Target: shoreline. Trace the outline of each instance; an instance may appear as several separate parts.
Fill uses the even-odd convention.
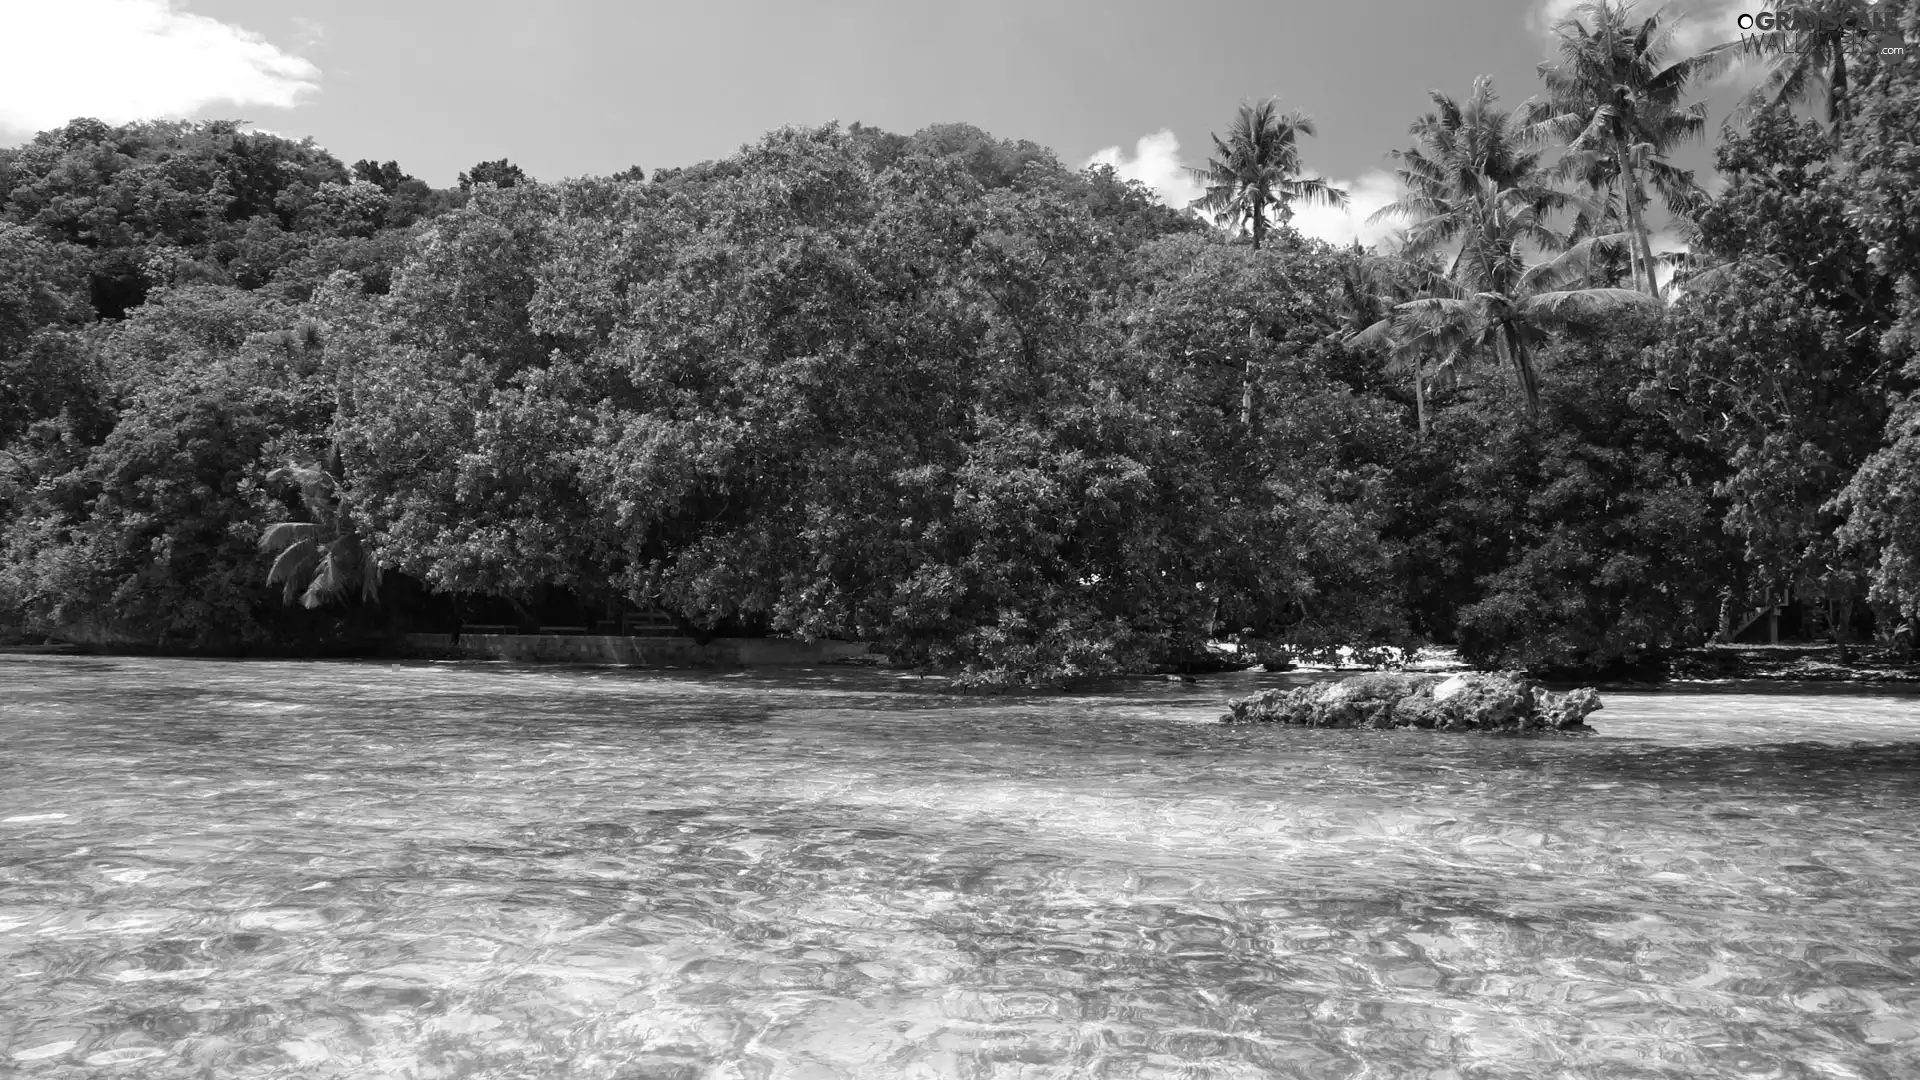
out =
[[[716,639],[704,647],[679,637],[618,639],[577,635],[472,635],[457,644],[446,635],[409,635],[384,647],[302,655],[267,653],[221,657],[111,644],[20,640],[0,641],[0,655],[107,656],[179,655],[207,659],[363,659],[465,661],[671,669],[805,666],[890,667],[889,659],[867,643],[776,638]],[[1629,672],[1555,673],[1535,677],[1547,683],[1592,684],[1625,687],[1726,687],[1736,684],[1815,684],[1920,687],[1920,655],[1902,661],[1886,645],[1850,645],[1850,658],[1842,664],[1835,645],[1823,642],[1770,645],[1711,644],[1687,649]],[[1355,675],[1381,671],[1432,674],[1474,671],[1449,647],[1423,647],[1404,663],[1380,666],[1333,662],[1300,662],[1280,670],[1236,663],[1233,648],[1210,648],[1219,668],[1171,663],[1156,671],[1114,673],[1111,677],[1190,682],[1206,676],[1244,671],[1254,674]]]
[[[1837,646],[1825,642],[1770,645],[1708,645],[1683,651],[1668,661],[1665,682],[1705,685],[1727,682],[1795,682],[1904,685],[1920,683],[1920,656],[1902,661],[1885,646],[1874,644],[1851,645],[1851,657],[1842,664]]]

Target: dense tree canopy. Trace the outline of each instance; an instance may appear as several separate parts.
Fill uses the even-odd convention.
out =
[[[1834,158],[1831,138],[1775,109],[1721,147],[1717,161],[1729,188],[1697,218],[1700,254],[1713,265],[1674,313],[1667,338],[1648,353],[1654,378],[1647,391],[1667,409],[1677,429],[1713,448],[1729,465],[1719,490],[1730,500],[1726,528],[1743,542],[1754,595],[1793,590],[1834,604],[1836,620],[1861,590],[1861,553],[1835,544],[1841,517],[1828,505],[1878,443],[1894,368],[1878,346],[1894,302],[1886,278],[1867,261],[1867,243],[1850,217],[1851,169]]]
[[[658,607],[689,631],[870,638],[901,660],[1015,685],[1175,662],[1228,635],[1262,656],[1449,640],[1479,664],[1594,671],[1696,642],[1775,589],[1818,603],[1837,634],[1920,616],[1920,398],[1920,232],[1915,232],[1915,67],[1850,61],[1847,124],[1836,134],[1766,109],[1718,149],[1722,193],[1674,199],[1697,266],[1673,301],[1653,297],[1638,186],[1691,183],[1657,166],[1661,140],[1697,117],[1681,99],[1699,65],[1661,60],[1663,28],[1593,4],[1562,30],[1570,48],[1546,109],[1505,111],[1482,78],[1463,102],[1438,93],[1399,159],[1407,242],[1386,250],[1334,249],[1288,226],[1291,200],[1336,197],[1302,161],[1303,117],[1251,106],[1218,143],[1207,206],[1249,232],[1218,230],[1106,167],[1071,171],[1044,148],[953,123],[901,135],[861,125],[777,131],[719,161],[542,184],[503,157],[436,191],[389,160],[343,164],[324,149],[226,123],[68,124],[0,153],[0,625],[163,648],[312,650],[412,627],[457,627],[456,603],[539,623],[543,612]],[[1613,97],[1586,68],[1624,73]]]

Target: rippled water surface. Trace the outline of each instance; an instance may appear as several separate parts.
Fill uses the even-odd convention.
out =
[[[0,1076],[83,1077],[1057,1078],[1916,1077],[1920,1059],[1920,698],[1806,693],[1610,693],[1591,739],[1556,739],[1215,727],[1222,701],[1261,683],[1248,675],[1053,699],[959,700],[883,672],[684,675],[465,667],[0,657]]]

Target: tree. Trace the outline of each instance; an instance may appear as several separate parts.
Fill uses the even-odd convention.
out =
[[[1299,112],[1280,114],[1276,100],[1269,100],[1256,105],[1242,105],[1225,139],[1213,135],[1215,154],[1205,167],[1188,170],[1206,186],[1206,194],[1191,205],[1213,215],[1219,223],[1250,230],[1253,247],[1258,250],[1269,228],[1268,209],[1274,210],[1282,226],[1291,220],[1294,202],[1345,207],[1348,194],[1320,178],[1300,176],[1299,138],[1317,133],[1312,120]]]
[[[1314,652],[1339,645],[1397,645],[1406,643],[1402,583],[1393,570],[1396,552],[1380,539],[1379,524],[1390,511],[1384,460],[1405,439],[1400,409],[1379,396],[1370,361],[1342,344],[1339,302],[1351,256],[1314,240],[1272,243],[1258,251],[1211,236],[1177,236],[1148,245],[1137,256],[1133,293],[1119,316],[1127,330],[1126,361],[1138,364],[1146,390],[1139,406],[1154,420],[1158,452],[1143,458],[1165,491],[1152,532],[1171,580],[1189,582],[1217,604],[1210,616],[1221,629],[1249,628],[1276,658],[1281,646]],[[1251,371],[1265,421],[1255,428],[1236,422],[1236,375]],[[1240,330],[1249,323],[1262,329],[1251,337]]]
[[[1475,228],[1476,206],[1489,182],[1495,192],[1517,189],[1544,212],[1564,205],[1566,197],[1548,186],[1541,170],[1542,153],[1531,148],[1538,136],[1523,124],[1517,111],[1496,108],[1497,96],[1490,75],[1476,78],[1464,105],[1436,90],[1430,96],[1438,110],[1415,121],[1408,130],[1420,143],[1413,149],[1394,151],[1396,177],[1406,194],[1373,214],[1370,223],[1399,218],[1410,225],[1400,253],[1415,260],[1437,255]]]
[[[1920,71],[1911,63],[1869,65],[1854,94],[1856,110],[1843,136],[1842,155],[1848,166],[1842,186],[1847,195],[1847,215],[1865,249],[1866,268],[1892,285],[1892,311],[1878,342],[1881,363],[1900,366],[1899,375],[1886,381],[1894,397],[1878,443],[1828,509],[1846,516],[1838,540],[1869,572],[1870,597],[1887,623],[1905,620],[1911,633],[1920,617],[1920,504],[1912,478],[1920,474],[1920,161],[1912,152],[1909,134],[1920,121]],[[1902,28],[1910,40],[1920,36],[1920,5],[1902,4]],[[1870,422],[1870,416],[1859,416],[1853,423]]]
[[[394,160],[381,163],[362,158],[351,166],[351,172],[355,180],[373,184],[379,187],[390,196],[396,193],[402,183],[413,178],[404,172]]]
[[[1539,202],[1523,189],[1499,190],[1492,178],[1482,178],[1480,194],[1466,205],[1474,216],[1451,275],[1428,272],[1422,285],[1426,296],[1397,305],[1389,325],[1401,339],[1427,338],[1437,343],[1469,343],[1473,353],[1495,356],[1514,372],[1524,394],[1529,418],[1538,419],[1540,407],[1538,376],[1532,357],[1535,347],[1555,325],[1588,324],[1653,301],[1629,290],[1571,287],[1584,279],[1592,244],[1576,247],[1550,262],[1528,263],[1527,247],[1552,251],[1568,247],[1564,238],[1543,223]]]
[[[1404,306],[1423,297],[1442,299],[1455,295],[1448,282],[1471,282],[1506,289],[1510,284],[1509,263],[1524,242],[1550,251],[1565,246],[1565,239],[1542,225],[1545,215],[1565,205],[1566,197],[1546,184],[1541,168],[1542,153],[1531,148],[1539,134],[1522,122],[1522,111],[1500,109],[1491,77],[1477,77],[1464,105],[1435,90],[1430,96],[1437,108],[1409,126],[1420,145],[1395,153],[1397,178],[1407,194],[1376,212],[1370,220],[1403,219],[1410,223],[1396,258],[1373,261],[1368,275],[1376,289],[1353,343],[1364,346],[1385,343],[1393,366],[1412,370],[1421,435],[1428,433],[1423,362],[1430,356],[1449,377],[1470,364],[1476,347],[1500,340],[1474,319],[1416,317],[1423,310]],[[1513,357],[1531,408],[1537,410],[1537,391],[1525,348]],[[1503,205],[1525,211],[1517,217],[1503,216]]]
[[[1920,393],[1908,390],[1891,411],[1884,428],[1884,444],[1867,457],[1826,509],[1845,516],[1837,539],[1844,549],[1866,567],[1870,598],[1878,605],[1888,624],[1920,620],[1920,505],[1913,490],[1913,478],[1920,473]],[[1908,385],[1920,384],[1920,364],[1909,364],[1904,374]]]
[[[591,406],[565,362],[567,337],[545,331],[537,318],[561,195],[553,186],[476,189],[468,205],[424,225],[415,251],[383,304],[347,298],[331,285],[316,294],[316,307],[324,306],[326,359],[341,401],[336,431],[343,459],[343,494],[381,562],[443,591],[529,600],[541,587],[570,587],[582,581],[584,559],[595,538],[577,523],[592,519],[570,478],[583,412]]]
[[[479,162],[469,170],[458,174],[458,187],[463,192],[469,192],[478,184],[492,184],[503,189],[531,183],[532,179],[518,166],[503,158],[496,160]]]
[[[164,285],[237,282],[250,288],[268,284],[282,267],[306,254],[310,230],[327,231],[334,222],[324,210],[309,214],[324,189],[347,182],[347,170],[323,148],[258,132],[242,132],[235,121],[141,123],[114,127],[83,119],[41,134],[24,147],[0,151],[7,182],[0,218],[36,228],[48,237],[70,245],[85,258],[91,304],[103,318],[119,319],[141,304],[150,290]]]
[[[1225,140],[1213,135],[1216,156],[1203,168],[1187,170],[1206,186],[1206,193],[1190,205],[1213,215],[1216,223],[1249,230],[1254,252],[1258,252],[1269,228],[1268,209],[1273,208],[1282,227],[1291,220],[1294,201],[1346,206],[1348,194],[1318,178],[1300,176],[1299,137],[1316,133],[1312,120],[1299,112],[1280,114],[1276,100],[1270,99],[1256,106],[1243,104]],[[1254,422],[1253,397],[1254,374],[1250,365],[1243,373],[1241,424],[1250,428]],[[1249,338],[1259,336],[1260,326],[1249,323]]]
[[[290,604],[297,598],[308,610],[358,594],[359,598],[370,603],[378,600],[381,568],[372,560],[342,491],[338,450],[327,463],[289,463],[266,474],[267,483],[289,482],[295,487],[312,522],[274,522],[262,532],[259,548],[276,556],[266,578],[268,584],[283,584],[283,602]]]
[[[1588,261],[1587,286],[1640,288],[1639,256],[1615,182],[1617,175],[1608,156],[1595,154],[1567,155],[1554,171],[1563,175],[1571,175],[1584,191],[1584,197],[1573,200],[1574,219],[1566,235],[1570,243],[1592,242],[1592,256]],[[1683,264],[1690,255],[1674,257]],[[1678,230],[1685,236],[1685,218]]]
[[[1414,258],[1375,258],[1354,252],[1341,291],[1349,345],[1362,348],[1383,345],[1387,351],[1387,372],[1411,375],[1418,435],[1423,441],[1430,431],[1426,362],[1433,360],[1437,375],[1450,379],[1469,362],[1467,339],[1448,323],[1421,325],[1394,316],[1399,305],[1424,296],[1423,284],[1445,275],[1436,262]]]
[[[104,381],[93,356],[75,331],[94,314],[84,298],[86,280],[83,257],[69,246],[52,242],[32,229],[0,222],[0,453],[39,421],[52,419],[69,410],[87,415],[99,410]]]
[[[1713,487],[1724,466],[1713,449],[1681,437],[1658,410],[1633,397],[1636,353],[1662,336],[1660,312],[1649,308],[1646,317],[1615,319],[1596,331],[1566,334],[1541,349],[1544,423],[1516,427],[1476,402],[1462,402],[1439,416],[1427,466],[1437,473],[1410,492],[1407,544],[1414,602],[1450,628],[1464,658],[1479,666],[1591,674],[1702,642],[1716,624],[1720,588],[1734,577],[1732,547],[1719,525],[1725,508]]]
[[[1675,28],[1657,15],[1633,22],[1630,1],[1587,0],[1556,26],[1560,61],[1540,66],[1550,99],[1530,112],[1532,119],[1566,145],[1566,165],[1592,184],[1602,180],[1617,184],[1637,264],[1637,280],[1650,296],[1658,293],[1642,177],[1649,177],[1673,210],[1684,210],[1698,199],[1691,173],[1674,168],[1664,157],[1673,145],[1704,134],[1705,104],[1682,105],[1690,81],[1728,62],[1723,50],[1665,63]]]
[[[1168,207],[1150,187],[1139,180],[1123,180],[1110,165],[1100,164],[1084,168],[1073,181],[1061,189],[1086,207],[1097,227],[1110,230],[1118,243],[1128,250],[1134,250],[1147,243],[1165,236],[1201,232],[1208,226],[1190,211]]]
[[[1057,174],[1063,170],[1051,150],[1026,140],[998,140],[970,123],[934,124],[911,135],[899,149],[906,154],[921,154],[957,165],[987,190],[1016,186],[1033,169],[1036,175]]]
[[[247,480],[260,450],[270,436],[268,419],[252,394],[229,385],[177,381],[149,388],[77,470],[47,479],[28,506],[20,508],[5,535],[5,589],[34,622],[48,630],[66,630],[94,640],[231,648],[260,640],[260,628],[252,617],[257,577],[246,524],[259,506]]]
[[[1766,107],[1821,100],[1826,121],[1837,129],[1847,127],[1853,112],[1850,58],[1858,62],[1878,54],[1879,43],[1873,29],[1893,30],[1895,5],[1892,1],[1880,8],[1863,6],[1858,0],[1763,0],[1777,27],[1741,41],[1739,54],[1748,60],[1770,55],[1764,81],[1751,90],[1728,120],[1728,126],[1745,124]]]
[[[1645,354],[1652,378],[1643,390],[1684,434],[1713,448],[1732,466],[1717,492],[1728,501],[1726,531],[1743,541],[1754,593],[1773,596],[1784,590],[1828,604],[1836,629],[1844,635],[1851,603],[1862,592],[1863,553],[1835,544],[1838,513],[1827,505],[1872,452],[1887,413],[1896,362],[1877,346],[1896,304],[1891,283],[1874,267],[1850,206],[1859,184],[1833,155],[1834,137],[1776,107],[1759,115],[1745,134],[1730,138],[1717,152],[1717,164],[1728,182],[1724,192],[1696,216],[1700,250],[1718,269],[1693,277],[1673,312],[1670,337]]]
[[[1905,62],[1868,64],[1856,94],[1857,112],[1840,145],[1851,172],[1849,216],[1866,244],[1866,257],[1871,269],[1893,282],[1899,308],[1881,343],[1884,355],[1899,361],[1920,354],[1920,163],[1911,152],[1911,133],[1920,121],[1920,64]],[[1908,40],[1920,39],[1920,4],[1909,2],[1902,6],[1901,20]]]
[[[1340,460],[1357,427],[1390,442],[1394,415],[1320,367],[1364,368],[1332,340],[1333,254],[1291,234],[1259,251],[1189,234],[1135,186],[1063,170],[1001,142],[946,130],[931,147],[824,129],[778,131],[731,158],[639,185],[606,179],[477,192],[468,206],[421,229],[417,254],[359,328],[323,318],[327,354],[355,355],[340,431],[346,493],[380,563],[446,592],[515,597],[547,587],[662,606],[702,633],[729,626],[872,639],[903,660],[960,668],[979,680],[1026,683],[1149,664],[1198,647],[1218,616],[1323,644],[1395,633],[1390,557],[1370,544],[1382,470]],[[1255,393],[1275,404],[1271,424],[1232,424],[1249,362]]]

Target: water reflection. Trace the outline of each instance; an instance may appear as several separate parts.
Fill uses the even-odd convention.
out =
[[[873,672],[686,676],[435,666],[183,662],[0,658],[0,1061],[28,1076],[802,1078],[855,1077],[1903,1077],[1920,1073],[1919,707],[1907,696],[1611,694],[1590,739],[1531,740],[1213,726],[1222,700],[1256,680],[1245,675],[1194,686],[1122,684],[1082,697],[985,701],[950,698],[937,683]]]

